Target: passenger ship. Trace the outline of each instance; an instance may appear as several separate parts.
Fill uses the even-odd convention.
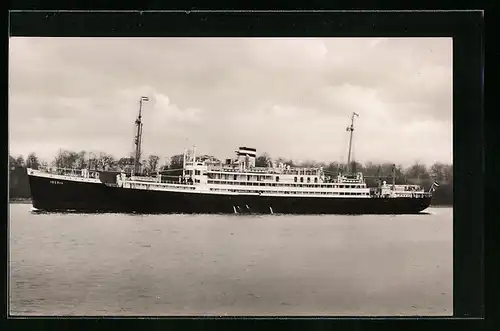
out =
[[[49,211],[152,213],[243,213],[271,214],[275,213],[296,214],[400,214],[419,213],[429,206],[436,183],[427,191],[416,185],[395,185],[394,171],[392,185],[385,182],[374,188],[368,188],[361,172],[344,174],[339,173],[335,178],[328,176],[322,168],[293,168],[288,165],[272,163],[265,167],[255,167],[256,148],[240,147],[236,152],[236,157],[223,162],[215,162],[197,157],[195,147],[189,152],[184,152],[182,175],[173,181],[159,173],[154,176],[139,176],[139,169],[142,129],[141,109],[146,97],[141,97],[137,125],[135,166],[133,173],[67,169],[27,169],[28,173],[33,205],[36,209]],[[355,113],[353,113],[350,127],[349,160],[349,164]]]

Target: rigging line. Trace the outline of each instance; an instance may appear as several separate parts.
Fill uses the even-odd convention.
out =
[[[348,140],[349,134],[346,134],[347,131],[344,131],[342,142],[340,150],[340,155],[339,164],[341,165],[345,164],[345,157],[347,153],[348,147]]]
[[[141,130],[140,128],[141,136],[140,141],[141,145],[140,148],[140,152],[139,156],[140,160],[143,159],[144,153],[144,140],[143,129],[143,125],[141,122]]]
[[[356,161],[355,148],[356,144],[355,143],[356,135],[353,135],[352,141],[351,144],[351,164],[357,164],[355,163]]]
[[[133,152],[131,152],[131,156],[134,158],[135,158],[135,153],[136,143],[135,145],[136,140],[136,136],[137,130],[136,125],[134,122],[133,129],[133,137],[131,147],[133,148],[131,148]]]
[[[348,165],[349,157],[350,139],[351,132],[346,130],[344,148],[345,148],[344,153],[344,157],[342,162],[344,166],[343,172],[345,172],[349,170],[349,163]],[[352,147],[351,149],[351,156],[352,154]]]

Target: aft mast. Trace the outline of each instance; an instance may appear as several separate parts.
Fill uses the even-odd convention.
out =
[[[135,122],[137,131],[136,130],[135,143],[136,147],[135,150],[134,171],[135,174],[138,174],[140,169],[141,146],[142,142],[142,105],[144,101],[149,101],[149,98],[145,96],[141,96],[140,100],[139,113],[137,118]]]
[[[354,128],[354,117],[356,116],[360,117],[358,116],[360,115],[355,112],[353,112],[351,119],[351,125],[345,129],[350,132],[349,147],[347,165],[348,173],[350,173],[352,169],[351,168],[351,156],[352,144],[352,140]]]

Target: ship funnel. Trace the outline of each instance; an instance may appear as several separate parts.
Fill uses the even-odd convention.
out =
[[[236,153],[237,153],[238,160],[240,163],[244,163],[247,167],[255,167],[256,153],[256,148],[240,147]]]

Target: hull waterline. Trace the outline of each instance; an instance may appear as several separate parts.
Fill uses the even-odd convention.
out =
[[[153,214],[160,213],[204,213],[245,214],[249,213],[262,214],[412,214],[420,213],[430,206],[431,197],[415,198],[375,198],[301,197],[215,194],[207,193],[194,193],[148,190],[125,188],[98,183],[77,182],[69,180],[58,180],[58,184],[53,184],[49,178],[34,176],[29,176],[33,207],[40,211],[96,213],[100,212]]]

